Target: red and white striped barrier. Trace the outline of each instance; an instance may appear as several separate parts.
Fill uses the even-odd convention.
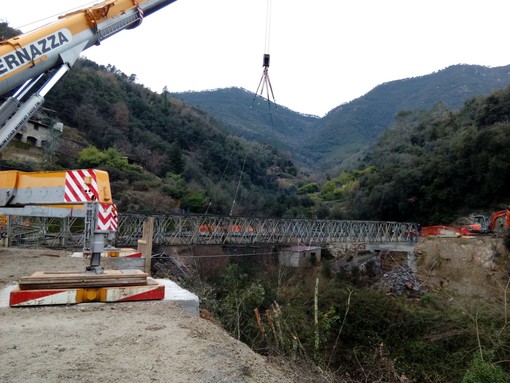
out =
[[[98,221],[98,225],[97,229],[99,230],[118,231],[118,215],[116,206],[117,205],[113,204],[99,203]]]
[[[32,290],[22,290],[15,288],[10,294],[9,307],[35,306],[56,305],[68,305],[89,302],[119,302],[134,301],[163,300],[165,297],[165,286],[148,277],[148,284],[137,286],[113,287],[91,288],[42,289]]]

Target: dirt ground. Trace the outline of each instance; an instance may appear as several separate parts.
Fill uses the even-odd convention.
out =
[[[478,237],[442,238],[429,237],[421,239],[416,248],[416,274],[421,283],[433,291],[443,291],[454,297],[460,297],[472,299],[487,299],[491,301],[502,300],[508,281],[508,273],[510,272],[508,251],[504,246],[502,239],[488,236]]]
[[[4,383],[27,382],[103,382],[177,382],[224,382],[228,383],[241,382],[320,382],[320,378],[312,373],[307,378],[303,371],[286,367],[255,353],[247,346],[231,337],[221,328],[209,321],[192,315],[169,301],[103,304],[93,303],[68,306],[20,308],[0,307],[0,381]],[[23,275],[29,275],[36,271],[53,271],[84,270],[88,261],[81,258],[70,258],[68,252],[51,250],[9,249],[0,248],[0,289],[15,282]]]
[[[71,382],[175,382],[240,383],[245,382],[284,383],[327,382],[326,378],[306,366],[288,366],[255,353],[242,343],[235,340],[214,323],[191,314],[169,301],[103,304],[95,303],[66,306],[27,308],[0,307],[0,382]],[[417,246],[414,268],[421,283],[431,290],[445,291],[453,296],[479,297],[497,300],[508,280],[507,272],[502,267],[502,261],[509,259],[501,240],[485,237],[475,238],[424,238]],[[0,302],[6,301],[5,287],[15,283],[22,275],[29,275],[36,271],[57,271],[84,270],[89,260],[70,257],[69,252],[43,249],[0,248]]]

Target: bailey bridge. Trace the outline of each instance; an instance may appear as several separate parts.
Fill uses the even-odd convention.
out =
[[[163,216],[154,216],[154,226],[153,245],[193,246],[198,245],[255,245],[260,244],[321,246],[340,243],[363,243],[367,245],[384,246],[414,245],[418,238],[419,225],[414,223],[375,221],[292,219],[257,218],[204,215],[167,215]],[[84,223],[82,218],[58,218],[10,216],[7,227],[7,235],[12,246],[38,246],[79,248],[83,246],[83,231]],[[119,228],[114,242],[117,247],[136,246],[142,235],[143,225],[148,216],[119,214]]]

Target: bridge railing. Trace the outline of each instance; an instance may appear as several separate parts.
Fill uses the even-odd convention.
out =
[[[374,221],[323,220],[260,218],[200,215],[166,215],[164,216],[154,216],[154,229],[153,244],[160,245],[250,244],[290,244],[319,245],[339,243],[415,242],[419,235],[419,225],[414,223]],[[60,218],[11,216],[9,220],[8,233],[12,246],[83,247],[83,218]],[[148,217],[141,215],[120,214],[115,246],[136,246],[142,235],[143,224]]]

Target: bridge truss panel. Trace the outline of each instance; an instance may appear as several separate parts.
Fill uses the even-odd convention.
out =
[[[204,215],[170,215],[166,216],[154,216],[154,228],[153,245],[178,245],[182,246],[236,244],[240,245],[255,244],[301,245],[316,246],[338,243],[372,243],[395,242],[415,242],[418,238],[418,225],[413,223],[374,221],[354,221],[264,218],[235,217]],[[60,218],[11,216],[9,223],[9,236],[13,245],[30,245],[59,247],[78,247],[83,245],[83,218]],[[142,215],[119,214],[119,226],[115,242],[117,247],[136,246],[142,237],[143,224],[148,217]]]
[[[84,217],[68,217],[64,218],[46,217],[18,216],[9,216],[7,232],[11,246],[16,246],[27,247],[31,246],[61,248],[68,248],[83,247]]]

